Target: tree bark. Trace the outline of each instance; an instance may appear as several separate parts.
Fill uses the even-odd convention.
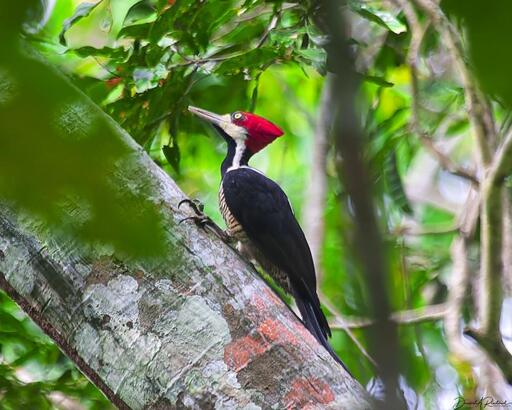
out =
[[[214,408],[231,409],[310,408],[355,409],[371,407],[370,399],[362,387],[344,371],[316,341],[288,308],[238,254],[214,235],[199,228],[192,222],[178,223],[189,214],[184,206],[178,210],[178,202],[186,197],[177,186],[121,128],[112,123],[118,135],[129,148],[129,155],[113,164],[112,172],[127,183],[116,188],[143,192],[153,203],[158,204],[167,227],[164,238],[166,251],[163,257],[142,260],[120,255],[107,246],[77,246],[75,240],[51,229],[35,217],[5,203],[0,206],[0,285],[106,395],[119,408],[145,409],[184,408],[203,409]],[[76,115],[71,104],[61,115],[72,129],[80,129],[88,119]],[[79,104],[110,121],[93,102],[83,95]],[[68,209],[69,221],[79,221],[82,210]]]
[[[327,175],[327,157],[329,145],[329,136],[332,122],[334,98],[331,84],[333,80],[332,75],[328,73],[325,78],[324,84],[322,90],[315,129],[315,134],[312,148],[310,178],[306,192],[307,196],[304,208],[304,231],[309,243],[314,262],[317,275],[317,287],[322,284],[323,270],[321,265],[322,247],[325,236],[325,212],[328,180]]]

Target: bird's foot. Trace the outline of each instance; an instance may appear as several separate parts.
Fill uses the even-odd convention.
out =
[[[198,216],[205,215],[203,214],[204,208],[204,204],[197,199],[191,199],[187,198],[182,200],[178,203],[178,209],[185,203],[189,205],[194,211]]]
[[[227,233],[215,224],[215,222],[209,217],[203,213],[204,208],[204,204],[197,200],[185,199],[180,201],[177,208],[180,208],[182,204],[187,203],[197,215],[193,216],[187,217],[179,221],[180,224],[186,221],[192,220],[198,226],[215,234],[222,240],[227,243],[232,243],[232,237]]]

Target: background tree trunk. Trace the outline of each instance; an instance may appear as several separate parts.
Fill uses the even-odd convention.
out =
[[[192,222],[178,223],[189,214],[184,206],[179,211],[177,205],[185,196],[175,184],[122,129],[113,124],[119,136],[129,148],[130,155],[112,165],[112,174],[126,182],[115,189],[142,193],[160,207],[166,226],[165,255],[157,259],[142,260],[120,255],[108,246],[77,246],[76,241],[49,228],[38,219],[7,204],[0,205],[0,285],[106,395],[118,408],[220,408],[225,409],[292,408],[370,408],[370,401],[364,389],[345,372],[314,339],[295,316],[237,253],[215,236],[198,228]],[[60,113],[62,121],[74,130],[83,128],[87,134],[87,118],[77,115],[76,107],[71,104]],[[79,101],[80,111],[105,116],[86,96]],[[87,211],[79,206],[68,210],[69,220],[76,224]]]

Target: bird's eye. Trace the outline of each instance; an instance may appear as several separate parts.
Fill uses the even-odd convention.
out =
[[[239,112],[235,112],[233,115],[233,119],[238,120],[239,120],[244,116]]]

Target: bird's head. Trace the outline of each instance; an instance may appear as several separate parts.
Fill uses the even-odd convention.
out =
[[[217,129],[225,134],[224,137],[231,138],[238,145],[244,143],[245,147],[253,155],[271,143],[277,138],[283,135],[283,131],[273,123],[260,116],[250,113],[240,111],[236,111],[230,114],[220,115],[197,107],[189,106],[189,111],[214,125]]]

